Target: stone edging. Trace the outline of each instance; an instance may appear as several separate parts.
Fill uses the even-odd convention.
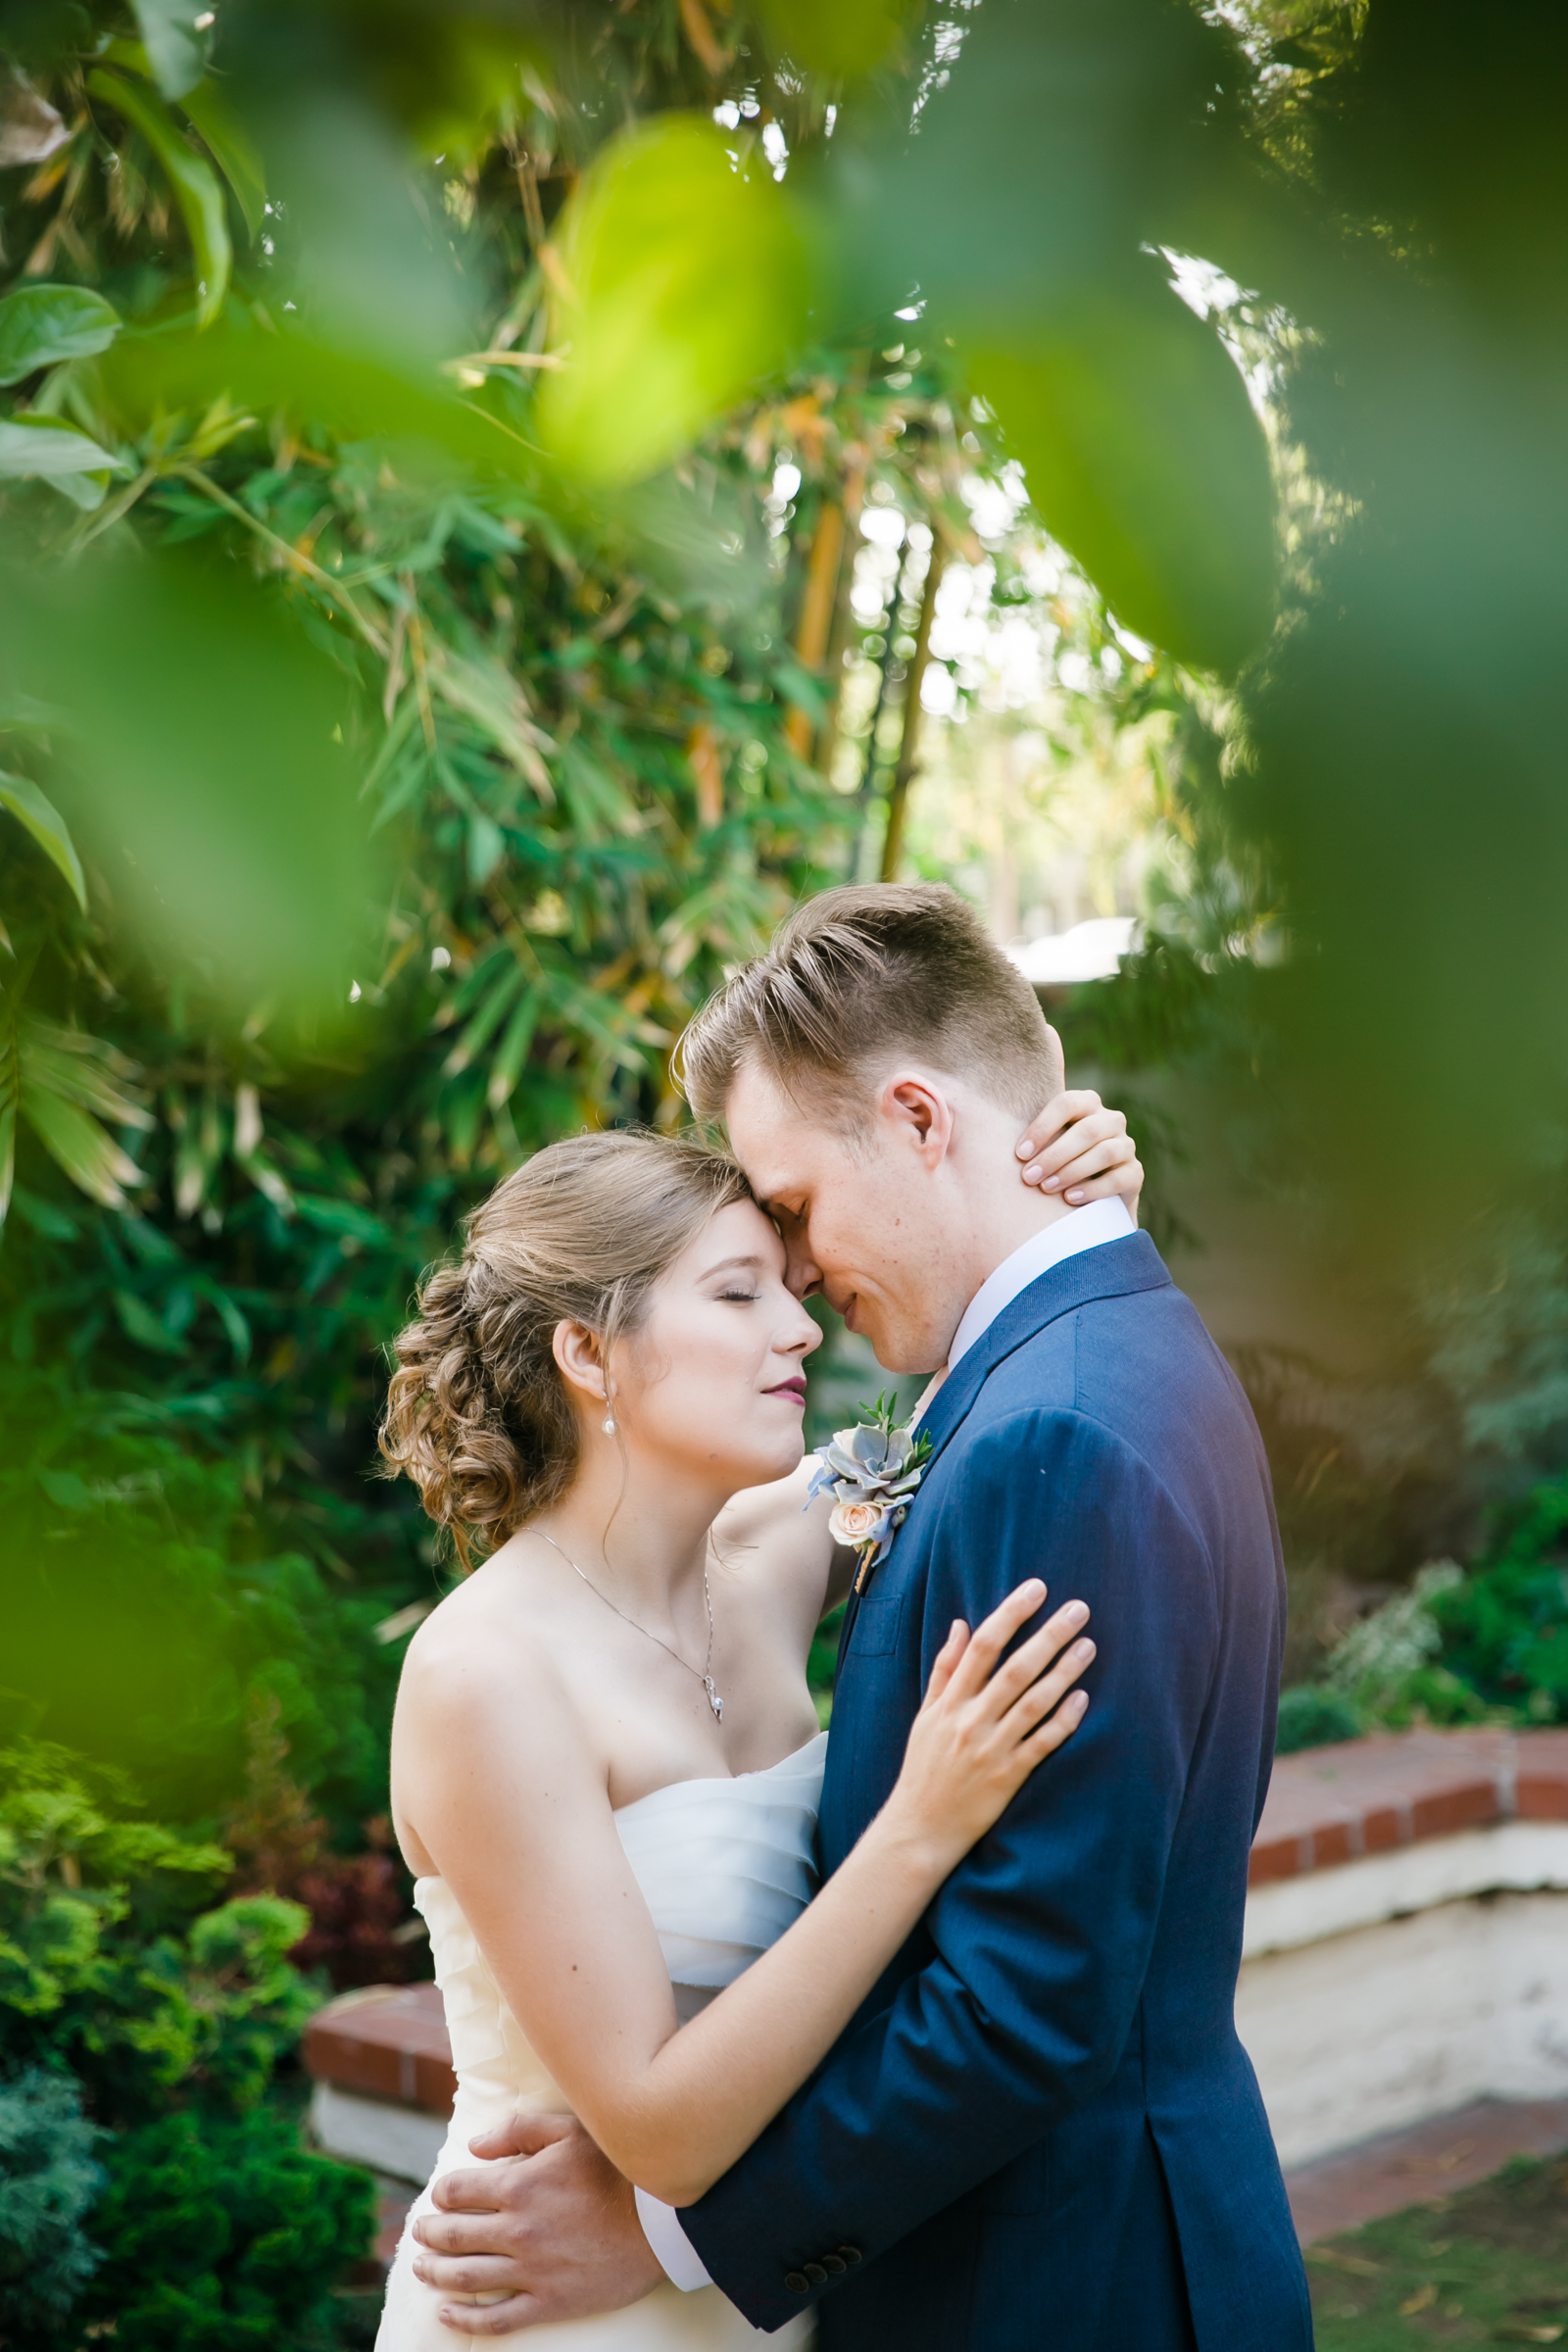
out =
[[[1568,1821],[1568,1730],[1520,1732],[1482,1729],[1461,1731],[1418,1731],[1375,1737],[1277,1759],[1266,1804],[1251,1854],[1248,1884],[1254,1887],[1421,1841],[1508,1821]]]

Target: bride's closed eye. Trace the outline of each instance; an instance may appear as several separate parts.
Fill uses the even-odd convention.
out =
[[[718,1299],[737,1302],[756,1303],[760,1296],[759,1292],[748,1290],[727,1289],[715,1295]]]

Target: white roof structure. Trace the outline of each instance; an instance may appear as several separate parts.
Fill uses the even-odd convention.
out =
[[[1139,926],[1136,917],[1119,915],[1087,920],[1062,933],[1005,947],[1005,954],[1033,986],[1063,986],[1114,976],[1124,956],[1132,951]]]

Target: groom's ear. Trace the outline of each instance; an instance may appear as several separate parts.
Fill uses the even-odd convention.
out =
[[[883,1117],[890,1123],[898,1140],[912,1146],[929,1167],[935,1168],[947,1154],[953,1135],[953,1111],[944,1095],[922,1078],[909,1074],[892,1076],[883,1087],[879,1105]]]

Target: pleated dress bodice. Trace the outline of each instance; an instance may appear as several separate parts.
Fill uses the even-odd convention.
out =
[[[828,1737],[825,1733],[770,1769],[736,1777],[696,1779],[672,1784],[614,1812],[616,1829],[659,1936],[681,2023],[687,2022],[785,1932],[816,1891],[815,1830]],[[436,1876],[416,1881],[415,1902],[428,1925],[458,2082],[452,2126],[433,2176],[473,2164],[467,2141],[518,2109],[561,2112],[570,2105],[526,2041],[449,1886]],[[663,2286],[643,2301],[602,2318],[483,2340],[558,2352],[739,2352],[743,2346],[808,2344],[808,2322],[764,2339],[714,2287],[684,2294]],[[448,2352],[465,2340],[437,2319],[444,2298],[415,2278],[406,2236],[392,2270],[377,2352]],[[413,2212],[429,2210],[428,2187]]]

